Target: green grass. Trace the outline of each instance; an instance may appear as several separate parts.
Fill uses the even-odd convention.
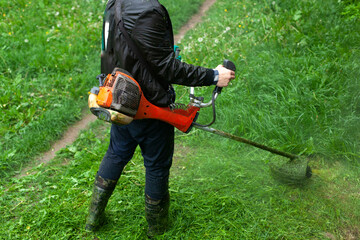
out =
[[[59,138],[66,127],[80,117],[81,108],[86,105],[86,94],[89,87],[95,82],[94,77],[98,73],[99,63],[98,50],[100,45],[99,34],[101,27],[102,13],[100,9],[104,9],[104,3],[100,1],[90,4],[83,1],[69,1],[65,0],[60,2],[42,1],[31,1],[1,2],[0,9],[2,19],[0,27],[2,33],[1,44],[0,85],[0,102],[1,118],[0,133],[1,137],[0,176],[11,175],[23,164],[27,162],[38,153],[49,149],[51,142]]]
[[[217,127],[240,135],[271,144],[295,153],[318,154],[329,156],[337,156],[354,161],[359,159],[359,110],[360,102],[359,61],[360,57],[359,28],[358,20],[346,20],[341,13],[345,7],[338,1],[239,1],[234,4],[229,1],[221,1],[212,9],[206,22],[200,26],[183,40],[183,58],[188,62],[213,67],[221,63],[221,59],[228,58],[236,63],[238,71],[237,78],[230,87],[225,90],[217,102],[218,116]],[[209,89],[199,90],[200,95],[210,96]],[[210,116],[204,111],[203,116],[209,120]]]
[[[351,235],[358,236],[360,215],[358,209],[359,194],[358,165],[345,165],[340,161],[329,163],[320,159],[312,161],[314,176],[307,184],[301,187],[296,187],[280,184],[272,178],[268,167],[270,155],[258,150],[230,141],[225,141],[216,136],[209,136],[207,142],[195,143],[190,135],[176,134],[176,149],[170,182],[171,204],[171,227],[167,233],[158,239],[329,239],[325,236],[332,236],[336,239],[348,239]],[[134,158],[127,166],[109,203],[107,210],[108,221],[95,235],[84,232],[84,223],[90,198],[93,180],[108,143],[109,131],[102,122],[95,122],[89,130],[83,132],[75,143],[62,150],[49,165],[35,167],[27,172],[27,176],[1,181],[0,210],[2,217],[0,221],[0,239],[92,239],[96,236],[101,239],[146,239],[146,222],[144,216],[144,168],[140,151],[136,151]]]
[[[49,149],[53,141],[60,138],[67,126],[80,118],[82,109],[87,105],[87,94],[91,87],[97,84],[96,76],[100,69],[100,51],[102,16],[105,6],[105,1],[96,1],[92,2],[63,0],[55,2],[42,0],[32,1],[0,2],[0,28],[1,32],[0,45],[0,96],[0,176],[11,176],[39,153]],[[168,7],[169,11],[173,17],[174,29],[177,30],[197,9],[202,0],[175,1],[166,0],[161,2]]]
[[[186,62],[214,67],[225,58],[233,60],[238,67],[237,78],[230,87],[223,91],[217,102],[218,119],[214,127],[295,153],[311,154],[309,163],[313,170],[313,177],[302,186],[292,186],[281,184],[271,177],[268,165],[274,161],[270,153],[196,130],[187,135],[176,132],[176,151],[171,172],[170,190],[171,196],[171,226],[168,232],[159,239],[360,239],[359,178],[359,60],[360,39],[358,19],[344,15],[347,6],[340,1],[232,1],[217,1],[204,22],[182,40],[182,55]],[[109,239],[146,239],[146,223],[144,215],[144,167],[139,148],[126,168],[110,201],[107,210],[108,222],[95,234],[88,234],[83,230],[94,177],[108,145],[109,131],[105,123],[94,122],[89,130],[84,131],[74,143],[64,149],[47,165],[39,165],[28,171],[26,176],[19,178],[0,178],[0,239]],[[200,116],[199,122],[208,122],[211,116],[210,109],[203,109]],[[195,93],[209,98],[211,88],[200,88]],[[185,88],[177,87],[179,99],[187,94]],[[41,126],[40,121],[29,121],[39,130]],[[8,151],[9,156],[17,157],[18,153]],[[187,102],[186,96],[180,100]]]

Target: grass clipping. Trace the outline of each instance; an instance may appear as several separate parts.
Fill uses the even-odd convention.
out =
[[[273,177],[283,183],[294,185],[298,185],[305,184],[312,175],[311,169],[308,165],[308,159],[304,157],[299,157],[292,160],[282,157],[278,156],[274,156],[271,160],[269,166],[270,164],[270,169]]]

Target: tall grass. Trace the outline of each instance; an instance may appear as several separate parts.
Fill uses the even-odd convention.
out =
[[[228,0],[217,2],[206,21],[183,40],[182,55],[189,62],[215,67],[224,57],[235,61],[238,69],[238,77],[229,88],[225,89],[218,100],[218,120],[215,127],[266,142],[296,152],[306,149],[306,153],[319,153],[337,157],[336,162],[315,155],[311,162],[314,175],[302,188],[278,184],[270,175],[267,165],[270,160],[270,154],[214,136],[210,137],[195,130],[187,135],[176,133],[176,146],[170,184],[171,202],[170,215],[171,223],[169,231],[157,239],[359,239],[359,164],[354,161],[342,161],[342,157],[355,160],[358,155],[358,124],[359,108],[358,61],[359,51],[357,27],[341,14],[344,5],[335,1],[262,1],[235,1]],[[108,143],[109,130],[97,121],[72,144],[61,151],[49,165],[33,167],[23,178],[0,178],[0,239],[145,239],[147,226],[143,211],[144,192],[144,169],[140,149],[136,151],[134,158],[126,167],[106,210],[108,221],[96,234],[90,234],[83,231],[93,180]],[[210,111],[203,109],[199,121],[207,121],[210,117]],[[210,89],[202,88],[197,91],[198,95],[210,95]],[[178,87],[179,96],[186,90]]]
[[[39,1],[22,1],[10,2],[2,1],[0,6],[2,19],[0,27],[3,36],[0,41],[2,46],[1,53],[0,78],[0,106],[1,112],[0,139],[1,143],[0,164],[0,176],[10,175],[23,164],[40,152],[49,149],[51,142],[59,137],[69,124],[79,118],[81,109],[86,103],[86,93],[98,71],[98,50],[100,43],[99,39],[104,1],[97,1],[91,4],[84,1],[71,1],[65,0],[55,2],[43,0]]]
[[[360,102],[359,65],[360,53],[359,34],[360,26],[357,21],[344,18],[342,14],[344,7],[342,3],[337,1],[240,1],[232,3],[226,1],[217,3],[218,10],[213,9],[207,21],[186,38],[182,47],[184,59],[196,64],[202,64],[213,67],[221,63],[221,59],[228,58],[235,61],[238,70],[236,79],[223,93],[217,102],[219,118],[216,127],[266,143],[271,144],[295,153],[320,154],[355,160],[359,158],[359,108]],[[210,95],[201,89],[199,94]],[[211,118],[204,110],[204,118]]]
[[[81,117],[81,109],[87,105],[87,93],[92,86],[97,84],[96,76],[99,72],[100,66],[100,49],[102,17],[106,1],[71,1],[67,0],[55,1],[39,0],[41,1],[30,1],[0,2],[0,28],[2,36],[0,40],[0,105],[0,176],[10,176],[22,166],[41,152],[50,148],[52,142],[60,137],[68,125]],[[169,8],[176,31],[196,10],[203,0],[175,1],[165,0],[162,3]]]

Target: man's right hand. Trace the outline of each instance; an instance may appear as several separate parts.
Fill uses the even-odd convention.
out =
[[[226,68],[222,65],[218,65],[216,68],[217,71],[218,69],[219,74],[219,79],[216,85],[216,86],[221,87],[227,87],[232,79],[235,79],[235,72]]]

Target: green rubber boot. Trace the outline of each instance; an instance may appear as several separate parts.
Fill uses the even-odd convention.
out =
[[[170,202],[170,198],[169,193],[166,197],[160,200],[156,200],[152,199],[147,195],[145,195],[145,213],[146,219],[148,223],[148,230],[147,235],[150,239],[151,238],[158,235],[162,235],[166,230],[168,226],[168,217]]]
[[[112,193],[115,188],[117,181],[108,179],[104,179],[98,175],[96,175],[91,199],[88,216],[87,215],[85,230],[90,231],[94,231],[104,223],[105,217],[104,212],[109,199]]]

